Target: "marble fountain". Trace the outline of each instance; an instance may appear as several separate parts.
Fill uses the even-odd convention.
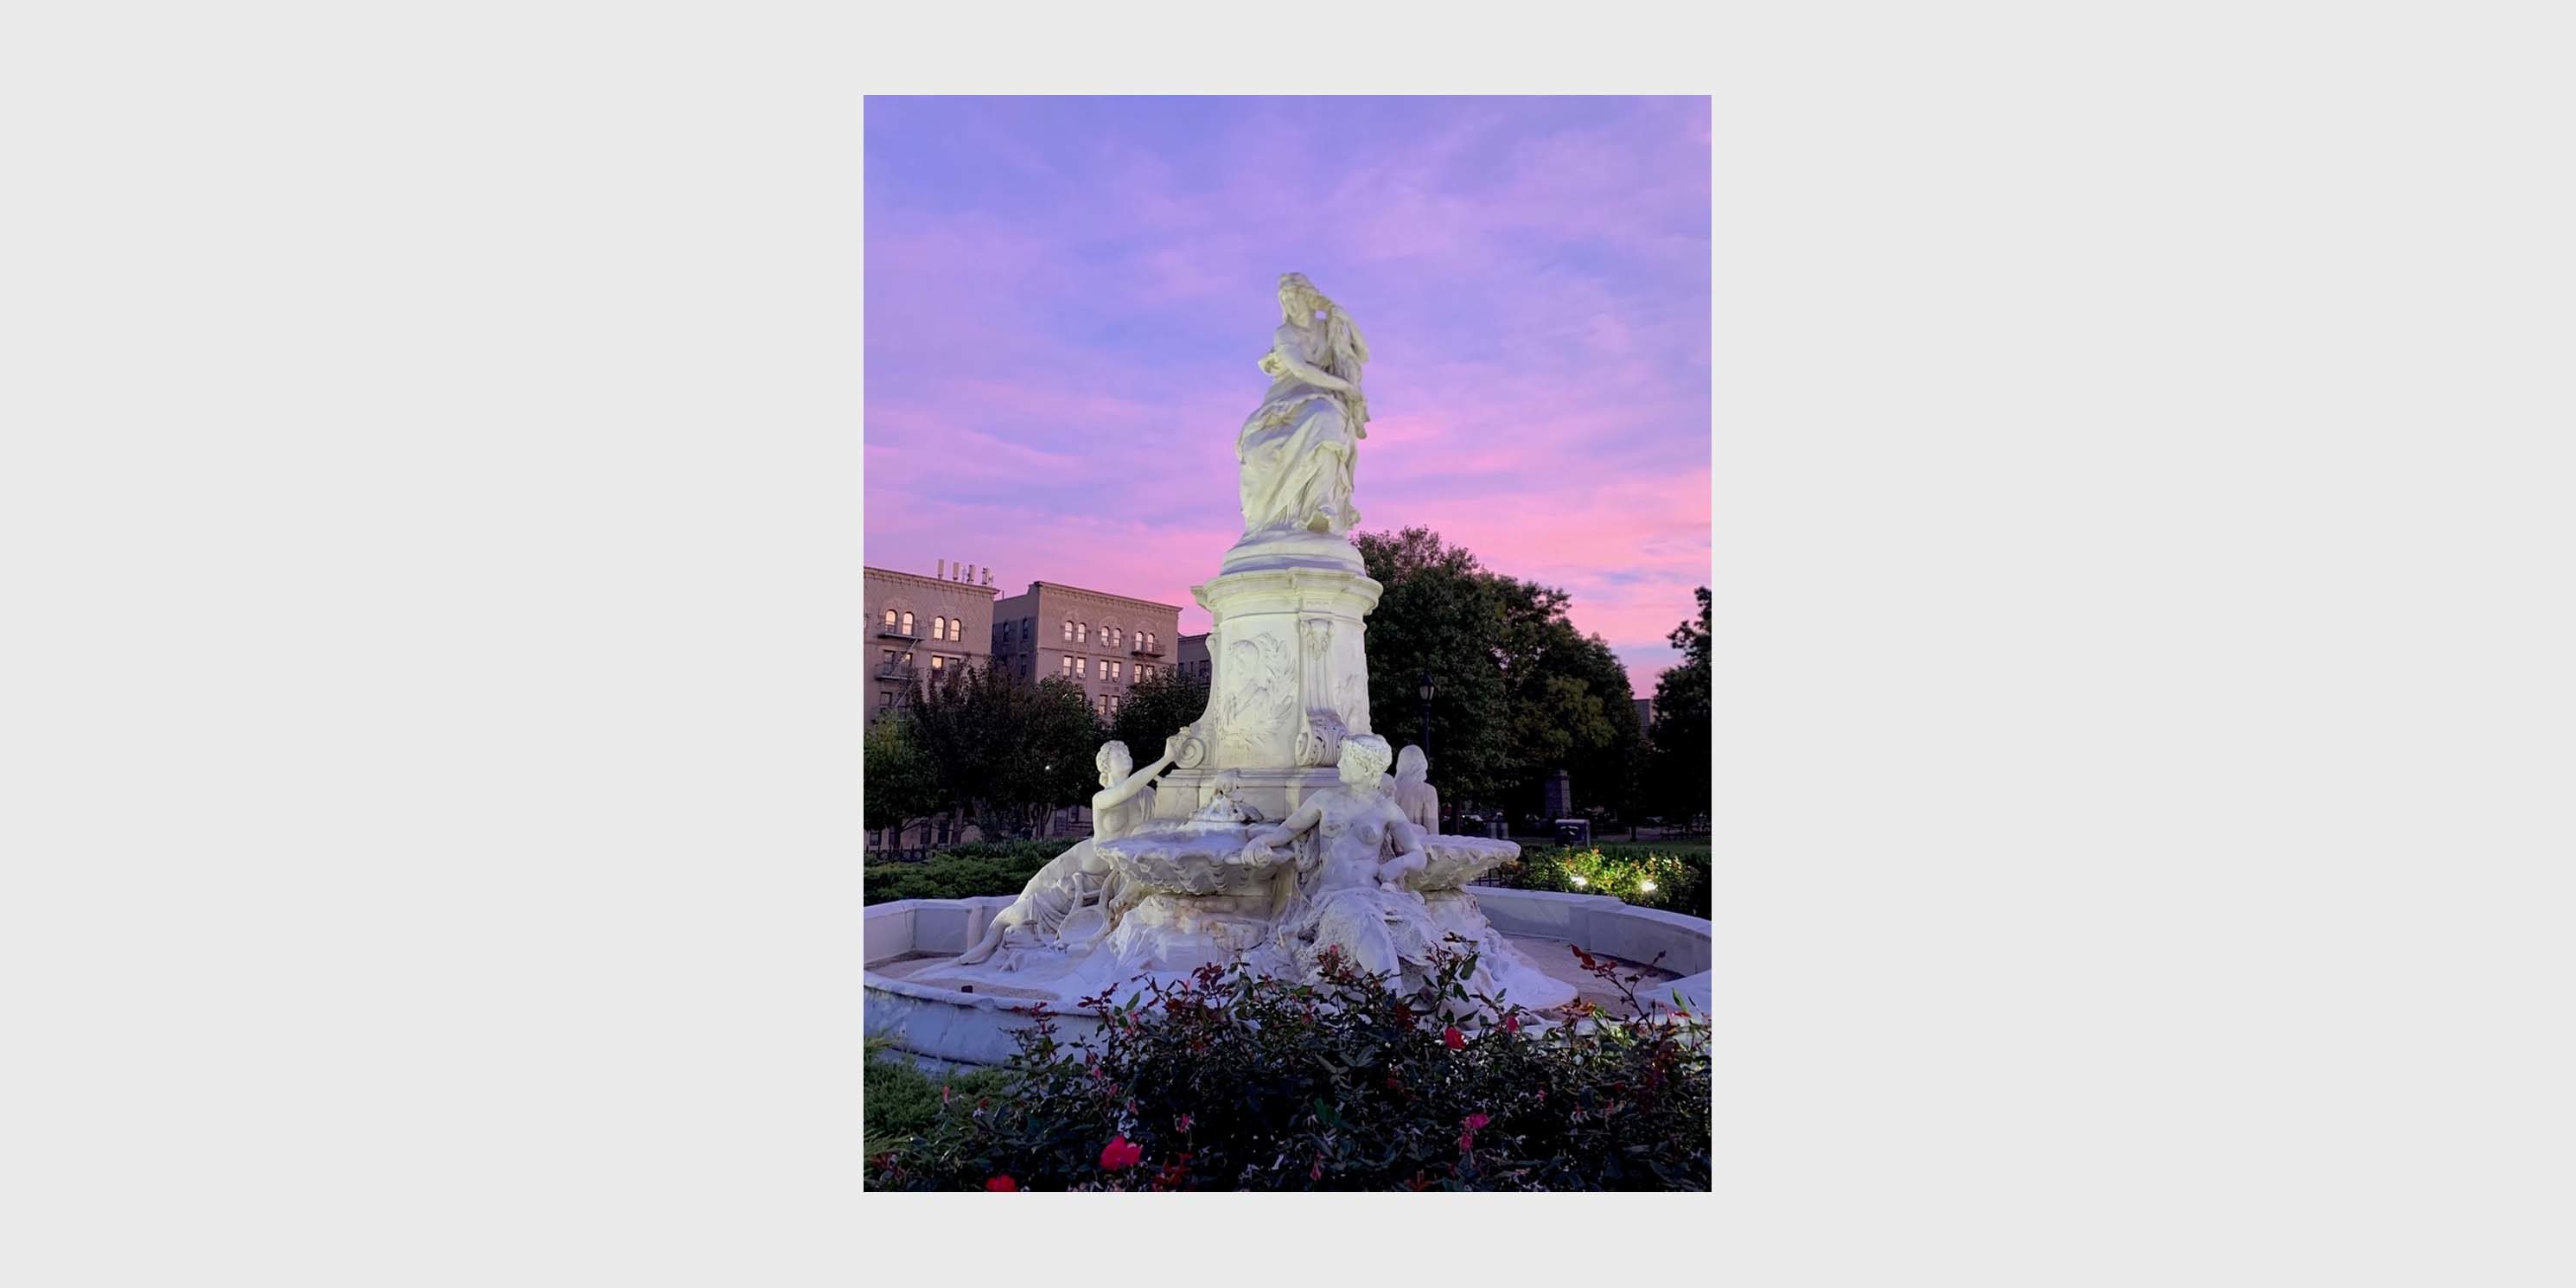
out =
[[[1280,284],[1282,320],[1258,366],[1273,382],[1237,435],[1243,534],[1193,596],[1210,611],[1211,692],[1205,713],[1167,739],[1159,758],[1139,769],[1122,743],[1100,749],[1093,834],[1047,864],[1017,897],[898,901],[865,909],[865,1028],[927,1066],[993,1065],[1006,1057],[1032,1003],[1045,1002],[1070,1036],[1083,1030],[1077,999],[1238,959],[1266,974],[1310,979],[1328,948],[1409,988],[1418,984],[1434,944],[1476,952],[1474,989],[1544,1013],[1576,1001],[1581,984],[1565,944],[1630,963],[1662,958],[1650,975],[1657,996],[1677,992],[1698,1009],[1708,1003],[1709,922],[1598,897],[1469,886],[1519,853],[1511,841],[1437,834],[1438,805],[1419,749],[1394,750],[1371,730],[1363,621],[1381,594],[1347,535],[1360,517],[1352,498],[1357,449],[1368,420],[1360,373],[1369,351],[1348,314],[1296,273]]]

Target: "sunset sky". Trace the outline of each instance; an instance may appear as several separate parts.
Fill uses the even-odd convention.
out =
[[[1641,696],[1677,657],[1663,637],[1694,610],[1710,564],[1710,111],[1707,98],[868,98],[865,108],[865,562],[929,575],[938,559],[989,565],[1005,594],[1040,578],[1182,605],[1181,630],[1205,631],[1209,617],[1189,596],[1240,532],[1232,441],[1268,384],[1256,366],[1278,321],[1277,275],[1301,270],[1354,317],[1372,349],[1356,498],[1365,532],[1426,525],[1497,571],[1566,588],[1573,622],[1613,645]]]

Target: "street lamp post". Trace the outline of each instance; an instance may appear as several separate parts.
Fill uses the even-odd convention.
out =
[[[1430,754],[1429,716],[1430,706],[1435,693],[1435,686],[1427,671],[1418,673],[1417,694],[1419,701],[1420,735],[1418,743],[1427,761]]]

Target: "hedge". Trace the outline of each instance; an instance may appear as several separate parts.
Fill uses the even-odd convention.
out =
[[[956,899],[1019,894],[1033,874],[1075,842],[1061,839],[959,845],[942,850],[919,862],[871,864],[863,867],[863,903],[870,904],[905,899]]]
[[[1628,903],[1708,918],[1712,916],[1711,861],[1708,850],[1662,850],[1650,844],[1608,844],[1588,847],[1524,848],[1520,858],[1496,871],[1497,883],[1509,888],[1610,895]]]

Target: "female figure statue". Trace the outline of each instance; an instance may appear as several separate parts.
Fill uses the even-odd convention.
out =
[[[1381,788],[1381,777],[1392,755],[1384,738],[1366,733],[1345,739],[1338,765],[1340,785],[1310,795],[1284,822],[1253,837],[1246,853],[1260,856],[1311,831],[1309,846],[1296,868],[1301,906],[1291,909],[1281,922],[1282,942],[1296,958],[1309,962],[1326,947],[1336,948],[1359,968],[1372,974],[1398,976],[1407,965],[1423,965],[1440,933],[1421,896],[1403,885],[1405,876],[1423,869],[1428,860],[1419,832]]]
[[[1360,518],[1353,500],[1357,441],[1366,436],[1367,413],[1360,374],[1370,355],[1354,321],[1300,273],[1281,277],[1279,297],[1284,319],[1259,367],[1274,380],[1260,408],[1249,417],[1238,434],[1239,487],[1246,537],[1267,530],[1344,535]]]
[[[1121,877],[1094,848],[1094,841],[1115,839],[1139,829],[1151,815],[1154,778],[1170,765],[1183,738],[1179,733],[1168,739],[1163,756],[1140,771],[1131,771],[1132,756],[1122,741],[1104,743],[1094,758],[1103,790],[1091,798],[1095,832],[1040,868],[1013,903],[996,914],[981,939],[957,960],[962,964],[976,964],[989,958],[1013,934],[1042,943],[1058,939],[1088,941],[1107,931],[1126,900]]]
[[[1427,757],[1419,746],[1408,745],[1397,755],[1394,784],[1389,793],[1410,822],[1426,834],[1437,834],[1439,825],[1439,805],[1436,790],[1427,783]]]

